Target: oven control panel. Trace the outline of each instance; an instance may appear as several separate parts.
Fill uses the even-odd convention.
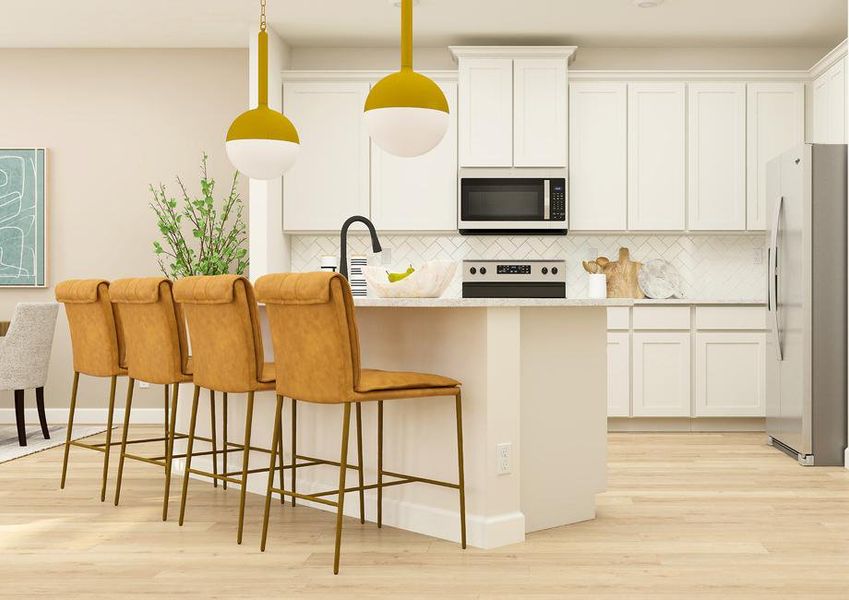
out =
[[[527,260],[517,261],[495,260],[464,260],[462,265],[464,282],[565,282],[565,260]]]

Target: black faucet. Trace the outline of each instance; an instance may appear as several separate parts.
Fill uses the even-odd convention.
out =
[[[341,245],[341,251],[339,271],[347,280],[348,276],[347,251],[347,233],[351,224],[358,222],[365,224],[369,231],[371,237],[373,253],[381,252],[382,250],[374,225],[368,218],[362,216],[356,215],[347,219],[344,223],[341,229],[340,241]]]

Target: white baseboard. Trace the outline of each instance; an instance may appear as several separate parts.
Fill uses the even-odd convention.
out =
[[[107,408],[77,408],[75,412],[75,424],[98,425],[107,425]],[[131,424],[163,424],[164,410],[155,408],[133,408],[131,415]],[[67,424],[69,409],[46,408],[45,412],[48,423],[52,425],[62,425]],[[14,409],[4,407],[0,412],[0,424],[12,424],[16,422]],[[26,408],[25,413],[26,424],[38,424],[38,417],[36,408]],[[122,425],[124,417],[124,408],[116,408],[114,412],[113,423],[116,427]]]
[[[699,418],[679,417],[608,417],[608,432],[714,432],[765,431],[765,417],[703,417]]]
[[[384,497],[383,506],[383,523],[390,526],[458,543],[460,539],[459,504],[457,509],[445,509]],[[523,542],[525,538],[525,518],[522,512],[508,513],[489,517],[467,513],[467,545],[478,548],[489,549]],[[298,475],[298,492],[311,493],[332,489],[335,485]],[[265,496],[267,473],[250,475],[247,490],[251,493]],[[368,522],[376,523],[376,490],[366,490],[365,495],[365,515]],[[347,493],[345,500],[344,515],[359,519],[359,496],[355,493]],[[210,457],[196,457],[192,464],[202,470],[212,470]],[[335,513],[335,507],[299,500],[297,504]],[[174,462],[174,472],[182,475],[184,468],[184,458]],[[235,456],[228,470],[238,470],[241,465]],[[192,479],[204,480],[208,483],[210,479],[194,475]]]

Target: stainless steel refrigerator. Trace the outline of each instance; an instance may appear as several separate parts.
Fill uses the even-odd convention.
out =
[[[768,326],[766,355],[767,427],[769,442],[795,457],[804,465],[842,465],[847,441],[847,145],[803,144],[768,162],[767,166],[768,232],[767,288],[768,292]]]

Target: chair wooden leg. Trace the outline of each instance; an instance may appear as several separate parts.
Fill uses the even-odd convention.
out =
[[[223,446],[222,460],[223,464],[223,474],[229,473],[228,452],[228,392],[223,392],[222,404],[223,422],[222,424]],[[229,487],[226,479],[222,482],[224,491]]]
[[[297,401],[293,397],[291,400],[291,444],[292,466],[291,472],[292,484],[292,492],[297,493],[297,481],[296,477],[297,465]],[[297,500],[293,495],[292,500],[292,507],[296,506]]]
[[[22,389],[14,390],[14,396],[16,419],[17,431],[19,443],[20,446],[27,446],[25,419],[25,406],[24,402],[25,396],[25,391]]]
[[[119,505],[125,459],[128,434],[135,380],[129,377],[125,409],[124,422],[120,452],[115,494],[114,501],[115,506]],[[112,388],[110,412],[108,419],[109,423],[108,427],[111,427],[112,413],[114,406],[114,392],[115,382],[117,378],[113,376],[112,381]],[[105,481],[108,465],[108,460],[104,459],[104,478],[102,494],[105,493]],[[111,438],[109,434],[110,429],[107,429],[106,453],[107,457],[109,453]]]
[[[196,426],[200,389],[196,384],[194,387],[192,409],[190,421],[185,462],[185,468],[183,478],[179,521],[179,525],[182,526],[184,522],[188,487],[189,480],[194,439]]]
[[[240,503],[238,523],[237,540],[238,545],[242,543],[244,519],[244,513],[248,480],[252,421],[254,398],[254,391],[248,392],[247,400],[245,428],[244,440],[242,473],[240,495]]]
[[[212,460],[213,474],[218,475],[217,438],[215,394],[214,390],[209,390],[210,412],[210,433],[212,449]],[[216,489],[218,486],[218,482],[217,478],[213,478],[213,485]]]
[[[462,408],[461,393],[458,389],[455,402],[456,410],[458,457],[459,493],[461,536],[461,545],[464,550],[466,547],[466,525],[465,502],[464,471],[463,430],[462,432]]]
[[[167,447],[166,454],[165,477],[163,506],[162,521],[167,520],[170,497],[170,487],[171,481],[175,432],[176,428],[176,419],[179,384],[172,384],[170,420],[166,436],[166,441]]]
[[[44,387],[36,387],[36,401],[38,414],[42,432],[44,439],[50,439],[49,430],[46,417],[44,402]]]
[[[75,412],[77,394],[79,378],[79,372],[74,372],[68,421],[64,451],[63,463],[60,484],[60,489],[64,489],[66,480],[67,469],[69,456],[70,444],[72,437],[72,431]]]
[[[382,484],[383,468],[383,400],[378,401],[378,421],[377,428],[378,432],[377,449],[377,524],[378,528],[382,528],[382,500],[383,488]]]
[[[111,452],[111,447],[116,388],[117,380],[117,375],[112,375],[110,383],[110,388],[109,405],[107,417],[107,424],[103,467],[101,491],[100,498],[101,502],[105,501],[108,473],[109,460]],[[124,438],[129,427],[131,392],[128,395],[128,400],[125,409],[124,432]],[[130,379],[131,384],[130,389],[132,389],[132,379]]]
[[[365,515],[364,492],[363,488],[364,484],[363,463],[362,423],[362,418],[361,403],[357,401],[356,406],[357,445],[358,457],[358,475],[359,489],[360,518],[361,524],[365,524]]]
[[[267,488],[265,502],[260,549],[264,552],[266,547],[272,491],[274,479],[274,473],[276,465],[277,452],[273,451],[270,454],[270,463],[268,473]],[[282,428],[281,424],[282,420],[283,396],[277,395],[275,411],[275,415],[272,444],[272,448],[277,448],[282,441]],[[280,473],[281,478],[280,489],[283,489],[282,474],[282,469]]]
[[[285,488],[284,468],[285,464],[284,457],[284,446],[283,431],[282,414],[279,422],[276,423],[276,428],[278,431],[278,435],[279,439],[277,444],[276,449],[279,454],[279,459],[280,463],[279,470],[279,487],[281,490]],[[285,505],[285,495],[280,492],[280,501],[281,505]],[[282,398],[281,401],[281,406],[278,412],[282,412]]]
[[[348,446],[350,423],[351,403],[347,401],[344,405],[343,423],[340,458],[339,481],[337,508],[335,542],[333,573],[338,574],[339,570],[344,503],[346,480]]]

